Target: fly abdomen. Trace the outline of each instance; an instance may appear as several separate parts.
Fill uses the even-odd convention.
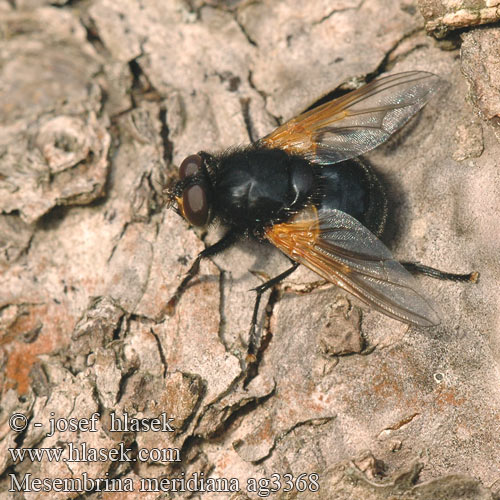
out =
[[[376,235],[380,236],[384,229],[387,213],[387,202],[384,190],[372,167],[366,162],[359,159],[351,159],[321,169],[321,178],[320,182],[322,197],[321,202],[317,204],[318,208],[327,210],[336,209],[351,215]]]

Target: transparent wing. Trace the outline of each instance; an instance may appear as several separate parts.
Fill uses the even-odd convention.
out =
[[[341,97],[310,110],[287,122],[259,141],[260,144],[273,148],[279,148],[305,156],[309,161],[319,164],[332,164],[361,155],[383,143],[425,105],[443,81],[432,73],[417,71],[410,71],[381,78]]]
[[[339,210],[327,210],[319,212],[313,207],[298,216],[290,222],[275,225],[266,232],[266,237],[277,247],[294,260],[303,264],[327,280],[350,292],[364,302],[389,316],[405,322],[421,326],[431,326],[439,323],[439,317],[425,297],[413,276],[399,263],[392,256],[387,247],[356,219]]]

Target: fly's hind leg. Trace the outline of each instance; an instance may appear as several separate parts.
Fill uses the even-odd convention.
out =
[[[251,360],[254,360],[257,352],[257,345],[256,328],[259,308],[262,295],[265,291],[277,284],[287,277],[296,270],[299,265],[299,262],[293,262],[292,266],[284,272],[253,289],[257,294],[257,295],[254,307],[249,335],[249,339],[248,354]]]
[[[240,235],[236,230],[229,230],[219,241],[200,252],[172,297],[170,299],[167,304],[166,309],[167,314],[172,315],[174,312],[176,306],[185,290],[186,290],[190,281],[198,274],[201,260],[207,257],[213,256],[223,251],[231,246],[236,242]]]
[[[439,270],[419,263],[411,262],[400,262],[402,266],[406,268],[409,272],[415,274],[419,273],[433,278],[458,282],[464,282],[477,283],[479,279],[479,273],[475,271],[470,273],[464,274],[459,274],[444,272]]]

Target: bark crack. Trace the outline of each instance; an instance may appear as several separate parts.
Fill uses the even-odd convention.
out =
[[[154,328],[150,328],[150,332],[153,336],[156,342],[161,362],[162,362],[163,368],[163,378],[167,378],[166,377],[168,370],[168,366],[165,355],[163,347],[160,339],[159,338],[158,333],[157,335],[153,329]]]
[[[295,423],[294,425],[289,428],[285,430],[274,438],[272,446],[269,449],[268,453],[253,463],[257,464],[261,464],[266,460],[271,457],[278,444],[286,438],[290,434],[295,430],[301,427],[306,426],[312,426],[316,427],[327,423],[335,419],[336,415],[326,417],[309,419]]]
[[[330,18],[334,15],[338,13],[340,13],[348,11],[353,11],[360,10],[365,2],[367,0],[363,0],[356,6],[352,7],[348,7],[340,9],[334,9],[317,21],[312,22],[311,24],[314,25],[318,25],[322,23]]]
[[[258,43],[250,36],[242,22],[238,19],[238,16],[236,12],[233,17],[236,23],[239,27],[242,33],[245,37],[250,45],[255,46],[253,47],[258,47]]]

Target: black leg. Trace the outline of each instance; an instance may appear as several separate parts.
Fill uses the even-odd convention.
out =
[[[470,273],[464,274],[457,274],[444,272],[439,270],[419,263],[411,262],[400,262],[409,272],[414,273],[419,273],[431,277],[443,280],[447,280],[459,282],[467,282],[476,283],[479,279],[479,273],[474,271]]]
[[[179,300],[186,289],[189,283],[198,273],[201,259],[215,255],[225,250],[236,242],[240,235],[237,231],[230,229],[219,241],[200,252],[174,294],[168,302],[166,308],[167,314],[172,315]]]
[[[250,357],[255,358],[256,352],[257,352],[256,337],[256,327],[259,308],[262,294],[270,288],[274,286],[287,277],[299,267],[299,262],[294,262],[292,266],[284,272],[253,289],[257,294],[252,319],[249,335],[249,342],[248,353]]]

